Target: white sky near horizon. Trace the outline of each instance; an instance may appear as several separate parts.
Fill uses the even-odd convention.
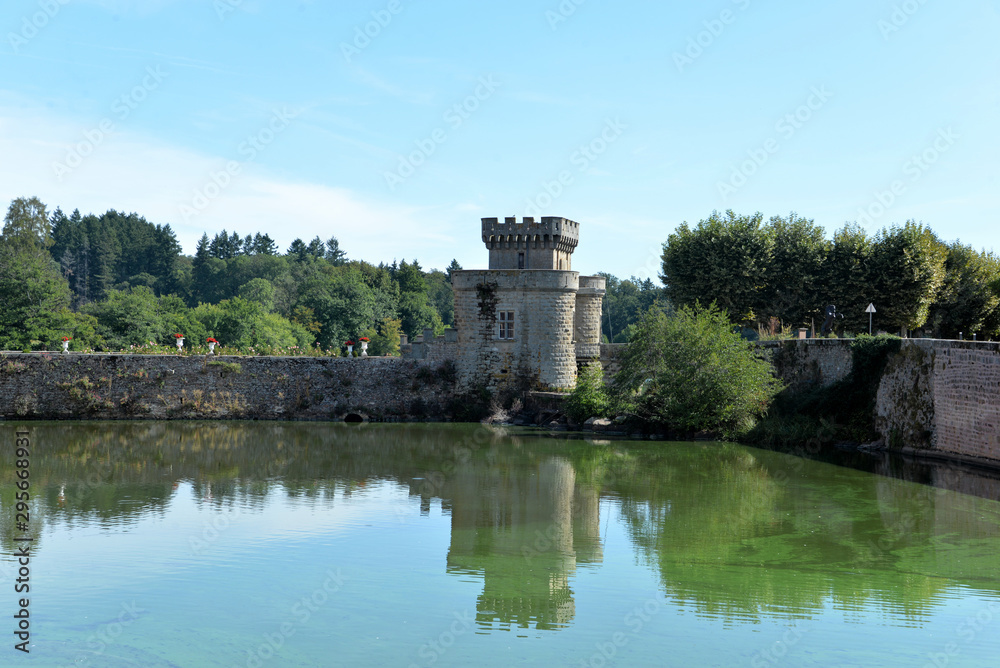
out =
[[[478,222],[484,216],[560,215],[582,223],[574,270],[655,278],[661,244],[681,222],[696,223],[716,210],[784,215],[794,211],[832,231],[855,220],[870,231],[912,219],[928,224],[945,242],[958,239],[979,249],[1000,249],[996,217],[1000,180],[994,157],[1000,142],[1000,0],[847,0],[837,3],[737,0],[690,3],[593,0],[514,1],[491,4],[402,0],[347,2],[243,0],[7,0],[0,13],[0,201],[36,195],[52,209],[96,214],[112,208],[171,225],[188,255],[203,232],[269,233],[284,250],[293,239],[337,236],[349,257],[374,262],[417,258],[424,268],[445,268],[453,257],[468,269],[487,265]]]

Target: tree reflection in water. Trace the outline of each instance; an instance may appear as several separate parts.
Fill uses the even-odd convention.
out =
[[[620,519],[639,558],[658,574],[664,595],[676,604],[728,622],[811,617],[830,605],[849,613],[872,607],[894,622],[919,625],[947,589],[962,586],[997,594],[1000,590],[1000,508],[997,483],[988,475],[942,473],[889,458],[876,465],[898,477],[908,465],[918,480],[938,477],[942,484],[993,497],[987,499],[783,454],[728,444],[598,442],[553,439],[473,425],[357,425],[303,423],[145,422],[137,423],[33,423],[32,489],[36,500],[31,523],[37,550],[44,550],[44,528],[94,523],[128,529],[151,515],[166,516],[173,498],[190,485],[197,501],[215,509],[261,510],[275,492],[306,506],[324,509],[379,482],[397,485],[425,511],[436,498],[451,516],[451,537],[444,568],[455,576],[483,578],[475,616],[480,627],[556,629],[571,624],[576,613],[572,583],[578,566],[600,568],[603,558],[600,509]],[[0,461],[3,508],[13,505],[13,460]],[[7,550],[13,550],[14,514],[2,512],[0,538]],[[15,427],[4,425],[0,437],[10,441]]]

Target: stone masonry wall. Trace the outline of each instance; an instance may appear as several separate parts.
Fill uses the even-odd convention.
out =
[[[801,340],[758,342],[759,346],[772,352],[772,361],[778,377],[788,386],[791,392],[798,392],[817,387],[825,387],[844,378],[850,372],[852,359],[850,348],[850,340],[836,339],[805,339]]]
[[[905,339],[899,353],[889,359],[878,388],[874,419],[876,428],[890,449],[921,452],[927,455],[994,465],[1000,463],[1000,343],[919,339]],[[795,392],[826,386],[846,376],[851,370],[851,339],[808,339],[803,341],[763,342],[758,344],[773,351],[773,362],[779,377]]]
[[[620,356],[626,345],[623,343],[601,343],[599,346],[599,355],[603,370],[605,385],[611,384],[615,374],[621,369]]]
[[[524,304],[526,309],[534,309],[531,318],[532,331],[528,332],[529,337],[527,351],[531,364],[539,369],[538,381],[541,388],[557,388],[570,389],[576,385],[576,350],[573,337],[575,329],[574,316],[576,300],[575,290],[553,291],[545,290],[525,294]]]
[[[1000,464],[1000,344],[916,339],[905,341],[901,352],[889,362],[878,392],[876,415],[876,424],[885,441],[893,448],[912,448],[940,455]]]
[[[352,413],[378,420],[402,420],[444,416],[454,398],[454,379],[437,364],[393,358],[226,357],[156,355],[20,354],[0,354],[0,418],[71,419],[257,419],[338,420]]]
[[[458,355],[458,339],[457,330],[446,327],[444,335],[434,337],[432,329],[425,329],[422,335],[415,338],[412,343],[401,343],[400,351],[403,358],[408,359],[422,360],[430,362],[442,362],[446,360],[455,360]]]
[[[576,356],[579,361],[600,357],[601,320],[602,316],[602,302],[605,294],[606,278],[599,276],[580,276],[579,281],[579,289],[576,295],[575,314],[575,323]]]
[[[353,412],[373,419],[408,420],[446,415],[460,387],[453,368],[435,361],[389,358],[239,357],[109,355],[13,353],[0,355],[0,418],[69,419],[270,419],[337,420]],[[1000,344],[912,339],[904,341],[901,351],[890,359],[878,389],[875,422],[886,443],[893,449],[914,450],[946,458],[1000,464]],[[850,370],[850,340],[812,340],[772,345],[783,379],[801,388],[834,382]],[[494,348],[472,349],[481,364],[509,364],[516,361],[511,350],[506,359]],[[613,373],[620,346],[602,344],[601,358],[606,370]],[[553,324],[544,322],[540,326],[572,328],[571,314]],[[571,343],[565,342],[566,362],[576,365]],[[573,292],[566,292],[568,303],[553,310],[571,309]],[[515,366],[494,369],[516,374]],[[456,295],[464,299],[476,299],[466,291]]]
[[[574,342],[574,315],[579,278],[578,272],[564,271],[470,270],[453,272],[453,285],[455,296],[455,322],[458,333],[458,355],[456,359],[461,387],[470,387],[481,384],[492,387],[524,380],[535,389],[570,388],[576,383],[576,356]],[[515,335],[513,340],[498,340],[497,311],[515,311]]]

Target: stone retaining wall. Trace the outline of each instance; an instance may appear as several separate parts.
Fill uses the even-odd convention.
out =
[[[888,445],[894,449],[914,449],[929,454],[1000,464],[1000,344],[954,341],[912,339],[905,341],[900,353],[890,360],[879,388],[876,411],[876,426]]]
[[[337,420],[353,413],[376,420],[448,419],[457,404],[455,365],[433,359],[365,358],[153,356],[111,354],[0,354],[0,418],[69,419],[256,419]],[[1000,464],[1000,344],[909,339],[888,363],[877,394],[875,425],[890,448],[953,459]],[[761,344],[774,350],[774,360],[780,376],[795,389],[824,386],[843,378],[850,370],[850,340],[809,340]],[[620,346],[601,345],[601,359],[609,380],[616,369]]]
[[[454,398],[454,373],[441,364],[396,358],[238,357],[99,354],[14,354],[0,355],[0,418],[69,419],[256,419],[337,420],[353,413],[376,420],[409,420],[448,417]]]
[[[878,388],[874,420],[875,426],[889,449],[916,452],[923,455],[995,465],[1000,463],[1000,343],[921,339],[904,339],[900,351],[889,359]],[[795,392],[827,386],[843,378],[851,371],[851,339],[808,339],[801,341],[764,342],[758,344],[771,350],[777,374]]]
[[[802,391],[818,387],[825,387],[846,377],[851,369],[852,357],[850,346],[853,339],[805,339],[799,340],[758,342],[759,346],[770,351],[777,375],[794,392]]]

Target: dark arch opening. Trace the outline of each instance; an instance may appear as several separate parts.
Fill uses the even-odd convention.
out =
[[[350,413],[344,417],[344,422],[349,423],[360,423],[364,422],[364,418],[360,415],[355,413]]]

